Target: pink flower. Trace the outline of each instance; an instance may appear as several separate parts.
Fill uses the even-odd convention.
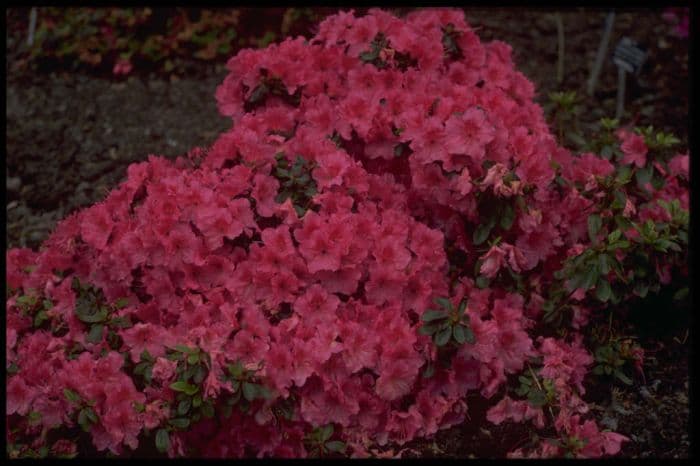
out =
[[[391,238],[386,238],[376,242],[373,254],[378,263],[383,266],[393,267],[400,270],[406,269],[411,260],[411,253],[407,248],[399,244]]]
[[[166,384],[174,377],[176,370],[177,366],[177,362],[162,357],[158,357],[153,367],[152,371],[152,375],[155,379],[160,381],[164,384]]]
[[[26,415],[34,398],[37,394],[36,391],[27,386],[21,376],[15,376],[10,378],[7,385],[6,400],[7,415],[17,413],[21,415]]]
[[[332,186],[341,184],[343,175],[344,175],[350,165],[346,155],[339,151],[330,153],[319,156],[319,166],[312,171],[313,175],[318,183],[319,188],[326,188]]]
[[[479,272],[489,278],[494,278],[502,266],[507,252],[495,244],[482,258],[483,261]]]
[[[381,304],[387,301],[393,301],[397,299],[401,292],[403,275],[398,272],[395,268],[383,267],[377,264],[370,267],[370,279],[365,285],[365,289],[368,301],[374,304]]]
[[[81,235],[84,241],[98,249],[104,248],[107,244],[109,238],[114,226],[114,222],[108,210],[104,204],[99,204],[84,212],[84,216],[81,225]]]
[[[254,187],[252,191],[252,195],[256,202],[256,209],[259,214],[264,217],[269,217],[273,215],[275,202],[274,199],[277,193],[279,186],[279,182],[275,179],[271,177],[259,174],[254,176]]]
[[[668,165],[670,172],[673,176],[681,176],[687,179],[689,176],[689,154],[680,154],[675,156],[669,161]]]
[[[406,137],[413,137],[409,147],[414,151],[413,155],[420,163],[425,164],[435,161],[440,161],[446,159],[447,153],[445,142],[446,138],[445,129],[441,121],[435,117],[431,117],[424,121],[421,127],[414,130],[406,130]]]
[[[127,75],[132,71],[133,67],[129,59],[120,58],[115,64],[113,68],[113,74],[118,75]]]
[[[410,391],[416,377],[416,372],[413,366],[402,361],[398,361],[387,367],[383,368],[381,375],[377,380],[376,386],[377,394],[382,398],[389,401],[395,400],[406,394]]]
[[[622,141],[620,148],[624,155],[622,162],[626,164],[633,164],[640,168],[646,164],[646,157],[648,149],[644,141],[644,136],[638,135],[621,130],[618,134]]]
[[[51,446],[51,456],[56,457],[72,457],[77,454],[77,446],[74,442],[67,439],[59,439]]]
[[[323,270],[331,271],[335,271],[339,269],[341,264],[341,254],[340,245],[335,244],[330,242],[323,230],[312,233],[311,237],[301,243],[299,250],[307,262],[308,270],[312,273]]]
[[[494,139],[494,131],[493,127],[486,119],[484,112],[476,108],[469,108],[458,117],[453,115],[445,122],[445,129],[448,137],[446,141],[446,147],[450,153],[463,153],[469,155],[479,163],[484,156],[486,145]]]
[[[166,330],[160,327],[147,323],[137,323],[131,328],[120,331],[120,335],[124,341],[124,343],[129,349],[131,356],[133,362],[139,362],[141,353],[146,349],[153,357],[163,356],[165,352],[165,346],[169,343],[170,339]]]

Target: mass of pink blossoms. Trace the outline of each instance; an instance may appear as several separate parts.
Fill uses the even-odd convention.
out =
[[[496,41],[482,44],[459,10],[426,8],[401,19],[377,9],[358,19],[350,12],[326,18],[312,39],[289,39],[261,50],[243,50],[228,62],[230,73],[215,93],[222,113],[232,118],[234,126],[206,150],[197,149],[174,162],[155,156],[129,167],[127,179],[102,202],[64,219],[38,252],[17,248],[7,251],[7,366],[16,365],[7,382],[7,423],[37,413],[24,428],[39,440],[51,429],[75,426],[79,406],[65,396],[67,389],[89,404],[95,417],[88,432],[96,449],[118,454],[148,441],[174,417],[178,362],[169,356],[178,345],[198,349],[209,356],[200,394],[216,411],[181,430],[169,428],[168,455],[304,457],[309,453],[308,433],[329,424],[349,456],[365,457],[380,446],[402,445],[469,419],[468,393],[477,392],[492,405],[489,422],[527,422],[582,441],[577,457],[615,455],[626,437],[599,429],[587,413],[583,380],[593,360],[577,336],[557,339],[536,334],[546,291],[562,262],[589,247],[586,210],[594,206],[598,179],[613,174],[614,164],[593,154],[574,155],[557,144],[535,102],[533,84],[513,67],[508,44]],[[474,341],[461,345],[446,361],[430,337],[419,332],[425,312],[442,296],[457,306],[464,300]],[[627,217],[664,220],[666,212],[652,201],[678,199],[687,211],[688,155],[657,168],[667,180],[662,189],[651,189],[652,200],[628,198]],[[74,277],[101,290],[107,303],[127,299],[110,317],[131,323],[115,330],[116,344],[103,333],[89,338],[94,329],[79,315]],[[537,357],[542,362],[538,377],[552,386],[559,402],[556,416],[504,393],[509,378],[527,371]],[[252,398],[249,408],[222,415],[223,402],[236,391],[226,376],[231,363],[254,372],[271,396]],[[288,195],[283,201],[278,160],[293,162],[298,155],[310,163],[314,186],[308,205],[300,206]],[[491,214],[485,203],[509,207],[511,220],[494,227],[500,239],[483,245],[473,235]],[[648,150],[641,135],[619,132],[624,164],[644,168]],[[41,323],[25,311],[19,297],[30,295],[49,302]],[[544,441],[535,449],[510,453],[514,456],[561,456],[565,450]],[[593,310],[580,289],[574,328],[580,328]],[[152,378],[145,383],[134,372],[134,365],[144,362],[144,351],[153,359]],[[502,280],[507,270],[526,280],[526,292],[509,288]],[[277,416],[279,405],[292,405],[288,418]],[[487,288],[476,286],[477,275],[493,281]]]

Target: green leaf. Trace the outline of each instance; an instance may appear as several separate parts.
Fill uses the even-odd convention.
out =
[[[193,354],[199,352],[198,348],[190,348],[187,346],[179,344],[178,344],[173,347],[177,350],[177,351],[188,354]]]
[[[632,380],[620,370],[619,369],[614,371],[614,375],[621,381],[627,385],[632,385]]]
[[[155,440],[157,448],[159,452],[163,453],[167,452],[170,447],[170,443],[169,434],[167,430],[162,428],[157,431]]]
[[[598,262],[601,273],[601,274],[606,275],[608,274],[610,270],[610,266],[609,262],[610,258],[607,254],[603,253],[598,256]]]
[[[447,312],[443,311],[433,310],[429,310],[423,314],[421,318],[424,322],[429,322],[433,321],[447,318],[448,316]]]
[[[140,357],[140,361],[142,361],[155,362],[155,358],[148,352],[149,351],[145,349],[141,352]]]
[[[664,186],[666,182],[664,178],[660,176],[655,176],[650,180],[652,187],[656,190],[661,190]]]
[[[473,244],[478,245],[482,244],[488,238],[491,231],[494,225],[490,222],[488,223],[482,223],[474,230],[473,235]]]
[[[623,165],[618,168],[618,173],[616,178],[619,183],[624,185],[628,183],[631,179],[632,175],[632,169],[630,165]]]
[[[74,391],[70,389],[64,387],[63,392],[64,395],[67,400],[75,403],[79,403],[81,401],[81,397]]]
[[[483,275],[479,275],[475,280],[475,284],[479,289],[483,289],[487,288],[490,284],[490,279],[487,277]]]
[[[16,374],[19,370],[19,368],[16,362],[12,362],[6,369],[8,374]]]
[[[189,410],[191,406],[191,400],[190,398],[186,398],[183,400],[179,402],[177,409],[177,414],[180,415],[185,415]]]
[[[567,132],[567,136],[571,142],[573,142],[580,149],[586,147],[587,143],[585,139],[579,134],[575,132],[571,131]]]
[[[596,296],[599,300],[603,302],[607,302],[610,298],[611,294],[611,288],[609,282],[605,279],[599,279],[597,283],[596,290]]]
[[[253,401],[257,397],[258,393],[258,386],[255,384],[247,382],[242,383],[242,390],[244,398],[249,401]]]
[[[147,362],[141,362],[134,367],[134,374],[139,375],[143,375],[144,372],[149,363]]]
[[[599,272],[597,266],[593,266],[586,271],[584,275],[584,280],[581,287],[585,290],[589,290],[590,288],[594,286],[599,276]]]
[[[195,384],[200,384],[203,382],[206,377],[206,369],[201,365],[197,365],[196,368],[193,380]]]
[[[329,424],[319,429],[320,438],[321,442],[324,442],[331,438],[333,434],[334,430],[334,428],[333,424]]]
[[[668,248],[674,251],[680,252],[681,250],[680,246],[676,243],[672,241],[668,240],[664,238],[659,238],[654,244],[655,249],[662,251],[660,252],[666,252]]]
[[[614,193],[614,199],[611,205],[612,208],[615,209],[621,210],[625,208],[626,202],[626,195],[624,191],[622,190],[615,190]]]
[[[258,388],[258,396],[264,399],[272,399],[272,393],[269,388],[263,385],[259,385]]]
[[[590,240],[594,243],[598,242],[597,241],[597,235],[602,225],[602,220],[599,214],[593,214],[588,217],[588,232]]]
[[[464,327],[465,341],[466,343],[470,344],[474,344],[475,342],[475,337],[472,330],[468,327]]]
[[[110,319],[109,325],[113,327],[122,328],[129,328],[133,326],[133,325],[128,316],[124,317],[117,317]]]
[[[642,189],[646,184],[646,183],[650,182],[653,174],[653,166],[649,165],[642,168],[637,169],[635,176],[638,186]]]
[[[512,227],[515,217],[515,210],[510,204],[506,204],[500,220],[500,227],[507,231]]]
[[[647,295],[649,290],[649,285],[645,283],[641,282],[637,282],[633,290],[634,294],[644,299]]]
[[[89,423],[85,412],[84,409],[79,411],[77,422],[86,433],[89,429]]]
[[[40,327],[43,323],[44,322],[49,319],[49,317],[45,310],[40,310],[35,316],[33,324],[36,327]]]
[[[114,306],[117,310],[121,309],[127,306],[129,302],[128,298],[124,297],[123,297],[114,302]]]
[[[327,449],[332,452],[344,452],[346,447],[346,446],[343,441],[339,441],[335,440],[337,441],[331,441],[326,443],[325,445],[326,449]]]
[[[435,335],[435,339],[434,340],[436,345],[439,346],[443,346],[448,343],[452,334],[452,330],[448,325],[446,328],[440,331]]]
[[[534,407],[543,407],[546,403],[546,398],[544,392],[539,390],[530,390],[528,393],[528,400],[530,404]]]
[[[94,310],[88,300],[80,299],[76,305],[75,312],[77,316],[82,322],[89,323],[96,323],[104,321],[107,318],[109,311],[106,307],[102,306],[97,312],[93,312]]]
[[[685,299],[689,294],[689,287],[685,287],[680,289],[674,293],[673,298],[676,301],[681,301]]]
[[[199,354],[194,353],[189,355],[188,354],[187,361],[188,363],[193,365],[197,363],[199,360]]]
[[[202,403],[202,398],[200,394],[198,394],[193,398],[192,402],[192,406],[196,408],[200,407]]]
[[[585,276],[583,272],[579,272],[575,274],[570,278],[566,282],[566,287],[568,291],[572,291],[581,288],[585,280]]]
[[[613,251],[617,249],[626,249],[630,247],[630,242],[626,240],[621,240],[623,241],[618,241],[610,244],[606,247],[609,251]]]
[[[98,418],[96,414],[92,408],[86,407],[88,408],[84,408],[88,420],[92,423],[96,423],[98,422]]]
[[[447,310],[453,310],[453,306],[450,300],[446,298],[442,297],[434,298],[434,302],[442,307]]]
[[[201,408],[202,415],[207,418],[213,418],[215,413],[212,405],[210,402],[206,402],[208,403],[203,404]]]
[[[269,89],[265,83],[262,83],[255,88],[248,99],[248,104],[255,104],[261,101],[266,97],[269,92]]]
[[[467,307],[468,301],[465,297],[460,303],[458,309],[458,313],[459,315],[463,315]]]
[[[189,395],[193,395],[199,391],[199,387],[188,383],[184,381],[178,381],[171,384],[170,387],[173,390],[179,392],[183,392]]]
[[[465,329],[464,327],[460,325],[456,325],[453,329],[453,336],[456,342],[460,344],[461,344],[465,343],[466,339]]]
[[[169,421],[169,424],[176,428],[181,429],[186,429],[190,424],[190,420],[186,418],[174,418]]]
[[[622,232],[618,229],[610,233],[607,238],[608,243],[613,243],[617,241],[621,238]]]
[[[359,58],[364,62],[371,62],[378,58],[378,51],[374,50],[372,51],[367,51],[360,53]]]
[[[97,324],[92,326],[88,335],[86,339],[88,342],[96,344],[102,341],[102,337],[104,328],[104,324]]]
[[[243,367],[241,363],[237,361],[236,363],[230,364],[227,365],[227,369],[230,375],[231,375],[237,378],[241,376],[243,372]]]
[[[443,323],[441,322],[436,322],[438,323],[429,324],[425,325],[425,324],[420,327],[418,331],[420,335],[431,335],[433,334],[443,327]]]

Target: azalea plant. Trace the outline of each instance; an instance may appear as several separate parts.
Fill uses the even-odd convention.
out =
[[[197,148],[174,162],[155,156],[129,167],[127,179],[100,203],[65,218],[39,251],[14,249],[7,251],[7,439],[14,456],[76,454],[75,436],[88,435],[97,450],[122,455],[147,443],[170,456],[277,457],[391,455],[400,445],[470,420],[467,396],[476,393],[489,407],[487,421],[525,423],[538,435],[532,443],[506,454],[516,457],[598,457],[617,454],[627,437],[599,428],[584,402],[586,373],[619,369],[613,349],[590,353],[581,335],[591,315],[643,295],[638,288],[642,275],[650,290],[687,275],[688,157],[651,144],[657,137],[620,128],[609,142],[611,154],[573,153],[558,145],[534,97],[534,85],[513,66],[507,43],[482,43],[459,9],[423,9],[399,18],[375,8],[360,18],[347,11],[324,19],[313,39],[289,39],[260,50],[245,49],[228,61],[229,74],[216,91],[219,109],[235,123],[208,148]],[[641,364],[642,352],[624,354]]]

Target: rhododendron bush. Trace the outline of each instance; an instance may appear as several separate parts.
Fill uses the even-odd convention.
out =
[[[67,217],[38,251],[17,248],[7,252],[7,438],[17,452],[69,457],[79,453],[73,439],[83,430],[97,450],[120,455],[147,443],[172,456],[369,456],[470,420],[467,394],[480,393],[491,423],[520,422],[541,433],[541,441],[505,455],[597,457],[616,454],[626,437],[599,428],[588,412],[583,381],[595,361],[579,334],[592,314],[656,290],[687,274],[688,156],[670,153],[651,132],[607,128],[614,147],[605,154],[573,154],[558,145],[534,99],[534,85],[514,68],[507,43],[481,43],[458,9],[418,10],[402,20],[377,9],[360,18],[346,12],[325,19],[313,39],[290,39],[262,50],[243,50],[228,62],[230,73],[215,93],[222,113],[232,118],[233,126],[208,149],[196,149],[174,162],[155,156],[129,167],[127,179],[101,203]],[[641,369],[643,353],[635,349],[628,357]]]

